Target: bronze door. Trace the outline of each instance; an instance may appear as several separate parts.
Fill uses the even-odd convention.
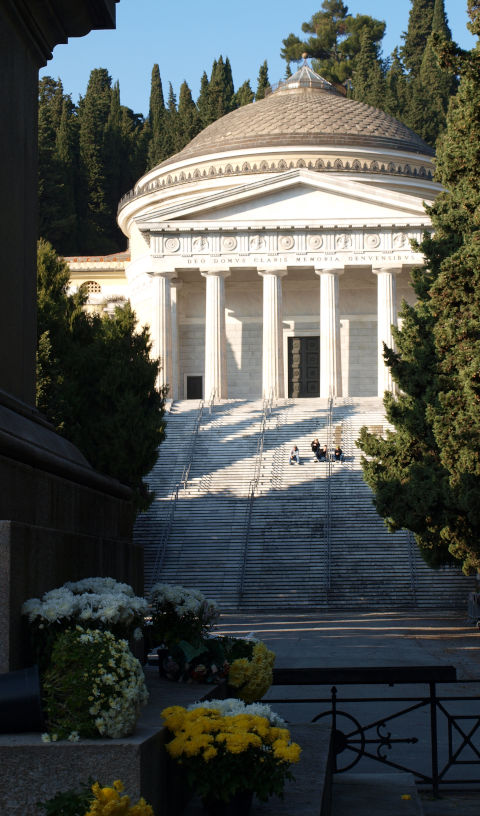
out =
[[[320,365],[320,337],[288,337],[288,396],[294,398],[319,397]]]

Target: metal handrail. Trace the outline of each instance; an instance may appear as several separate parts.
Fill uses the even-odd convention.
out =
[[[325,531],[327,558],[327,579],[326,581],[327,593],[331,587],[331,475],[332,471],[331,452],[331,444],[333,428],[333,397],[330,395],[328,403],[327,447],[327,495],[325,525]]]
[[[179,493],[181,487],[186,489],[194,454],[195,446],[199,431],[203,414],[204,406],[203,400],[201,401],[193,429],[192,428],[187,464],[184,466],[181,479],[176,484],[172,495],[169,504],[168,516],[157,551],[153,569],[153,579],[152,584],[156,582],[161,571],[165,557],[167,545],[173,523],[174,516]]]
[[[254,498],[257,491],[261,473],[261,466],[263,455],[265,434],[268,416],[266,402],[264,401],[263,406],[262,421],[258,438],[253,479],[251,481],[249,485],[247,517],[246,521],[243,546],[243,554],[241,572],[239,584],[239,600],[243,598],[247,558],[248,544],[250,532]]]

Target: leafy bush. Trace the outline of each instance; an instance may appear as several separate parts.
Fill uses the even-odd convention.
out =
[[[140,707],[146,703],[148,698],[143,672],[139,662],[131,653],[125,640],[117,640],[111,633],[77,627],[59,635],[53,647],[50,665],[43,678],[44,705],[49,731],[44,737],[45,741],[67,738],[72,741],[77,741],[79,737],[92,737],[105,736],[115,738],[126,736],[134,730]]]

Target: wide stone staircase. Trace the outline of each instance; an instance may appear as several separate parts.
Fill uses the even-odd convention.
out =
[[[382,402],[375,398],[347,398],[330,401],[319,399],[282,400],[276,406],[260,401],[227,400],[209,407],[192,401],[174,402],[167,420],[166,438],[148,484],[157,494],[151,508],[137,520],[135,537],[145,548],[145,584],[147,589],[157,580],[200,588],[224,609],[316,608],[320,609],[428,607],[442,609],[465,607],[473,582],[454,569],[430,570],[421,557],[410,533],[404,530],[391,535],[373,507],[371,491],[363,481],[360,461],[361,451],[354,445],[363,424],[379,435],[387,428]],[[344,453],[342,462],[316,462],[309,444],[316,437],[331,450],[339,443]],[[299,446],[301,464],[289,465],[289,456],[293,443]]]

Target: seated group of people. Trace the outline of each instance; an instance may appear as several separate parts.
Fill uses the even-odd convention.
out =
[[[325,445],[321,448],[318,438],[315,438],[311,444],[312,451],[317,461],[328,461],[330,457],[327,446]],[[300,465],[300,456],[298,446],[294,445],[290,454],[290,464],[296,463]],[[334,461],[340,461],[343,454],[342,449],[337,445],[333,454]]]

